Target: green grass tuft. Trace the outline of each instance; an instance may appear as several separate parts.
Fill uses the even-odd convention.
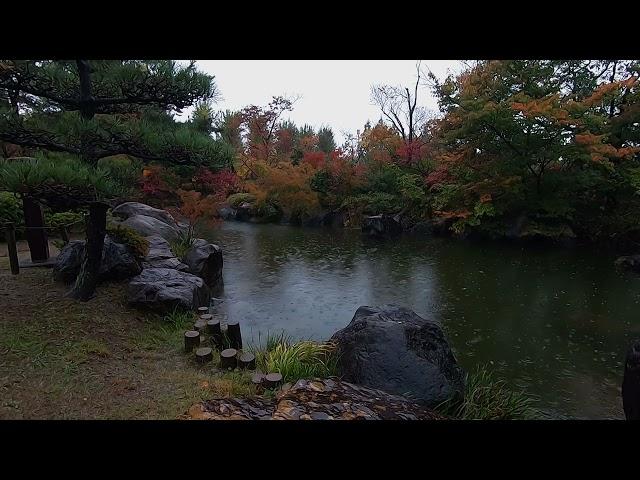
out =
[[[469,420],[519,420],[534,419],[539,417],[537,410],[533,407],[534,399],[522,391],[516,391],[509,389],[505,381],[495,379],[489,369],[485,366],[479,366],[474,373],[468,375],[463,402],[451,400],[443,403],[436,409],[444,414],[458,419]]]
[[[290,337],[283,333],[275,336],[268,335],[265,349],[254,349],[258,369],[265,372],[278,372],[282,374],[284,382],[294,382],[300,379],[318,377],[324,378],[337,375],[337,356],[334,345],[327,343],[319,343],[311,341],[303,341],[293,342]]]

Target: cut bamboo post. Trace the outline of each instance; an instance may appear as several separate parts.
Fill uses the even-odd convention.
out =
[[[223,350],[220,354],[220,367],[224,369],[231,368],[235,368],[237,365],[237,350],[232,348]]]
[[[243,369],[255,370],[256,366],[255,357],[252,353],[247,352],[240,355],[238,359],[238,366]]]
[[[220,322],[218,319],[212,319],[206,322],[206,331],[211,337],[211,341],[213,346],[215,346],[217,350],[222,350],[223,344],[223,340]]]
[[[203,348],[198,348],[196,351],[196,358],[198,362],[202,364],[210,362],[213,360],[213,356],[212,349],[209,347],[201,347]]]
[[[229,344],[230,348],[237,349],[242,349],[242,339],[241,334],[240,325],[238,320],[231,320],[227,322],[227,336],[229,340]]]
[[[200,315],[204,314],[208,314],[209,312],[209,307],[203,306],[202,307],[198,307],[197,310],[198,314]]]
[[[282,381],[283,377],[280,373],[268,373],[264,378],[263,383],[266,389],[273,389],[277,387]]]
[[[11,271],[13,275],[19,274],[19,263],[17,251],[17,247],[15,231],[15,225],[12,223],[7,223],[6,229],[7,245]]]
[[[262,373],[254,373],[256,374],[252,375],[252,383],[256,385],[262,385],[263,381],[264,381],[265,375]]]
[[[189,353],[195,348],[199,347],[200,343],[200,332],[194,330],[190,331],[186,331],[184,335],[185,348],[185,352]]]

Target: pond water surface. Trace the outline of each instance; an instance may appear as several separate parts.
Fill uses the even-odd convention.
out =
[[[284,331],[295,338],[324,340],[348,324],[359,306],[393,303],[411,308],[422,316],[437,319],[443,325],[460,364],[469,371],[481,364],[488,364],[499,378],[506,380],[512,388],[523,388],[537,398],[539,408],[558,418],[623,418],[620,390],[625,352],[631,339],[640,335],[640,276],[616,270],[613,255],[578,249],[537,248],[500,244],[479,244],[436,238],[403,237],[390,241],[375,242],[362,238],[359,231],[319,229],[226,222],[208,234],[209,239],[222,246],[224,257],[224,301],[218,308],[241,323],[244,340],[255,343],[268,334]]]

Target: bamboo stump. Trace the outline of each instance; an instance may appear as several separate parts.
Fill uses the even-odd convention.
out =
[[[243,369],[255,370],[256,366],[255,355],[247,352],[242,354],[238,359],[238,366]]]
[[[198,363],[203,364],[210,362],[213,360],[213,356],[212,349],[209,347],[201,347],[203,348],[198,348],[196,351],[196,358],[198,362]]]
[[[195,348],[199,347],[200,343],[200,332],[195,330],[190,331],[186,331],[184,335],[185,347],[185,352],[189,353]]]
[[[264,381],[265,375],[261,373],[254,373],[256,374],[252,375],[252,380],[251,378],[252,383],[258,386],[262,385],[263,381]]]
[[[206,324],[206,331],[211,337],[211,343],[215,346],[217,350],[222,350],[223,342],[220,321],[212,318]]]
[[[205,331],[206,327],[206,322],[213,318],[211,314],[203,314],[198,318],[194,324],[194,328],[193,329],[198,331],[202,333]]]
[[[233,368],[237,367],[237,350],[232,348],[223,350],[220,354],[220,367],[224,369]]]
[[[227,322],[227,336],[229,340],[229,347],[237,350],[242,349],[242,341],[241,334],[240,325],[238,320],[232,320]]]
[[[273,389],[277,387],[282,381],[283,377],[280,373],[270,373],[265,376],[263,381],[263,385],[268,389]]]
[[[199,307],[198,306],[197,311],[199,315],[205,314],[208,314],[209,312],[209,307],[204,307]]]

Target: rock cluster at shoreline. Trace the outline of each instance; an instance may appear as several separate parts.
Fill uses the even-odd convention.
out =
[[[183,260],[177,258],[171,250],[170,242],[176,239],[186,227],[175,220],[169,212],[136,202],[126,202],[115,207],[111,213],[120,219],[118,223],[134,230],[144,236],[149,243],[149,250],[141,262],[130,252],[126,245],[115,242],[107,234],[105,241],[101,271],[101,280],[123,280],[130,279],[128,289],[128,301],[132,306],[163,312],[171,311],[176,307],[193,310],[200,306],[208,306],[212,294],[217,294],[222,287],[222,276],[223,260],[221,248],[202,239],[196,239],[193,245],[187,252]],[[73,241],[66,245],[61,251],[53,271],[54,279],[71,283],[79,273],[84,251],[84,241]]]

